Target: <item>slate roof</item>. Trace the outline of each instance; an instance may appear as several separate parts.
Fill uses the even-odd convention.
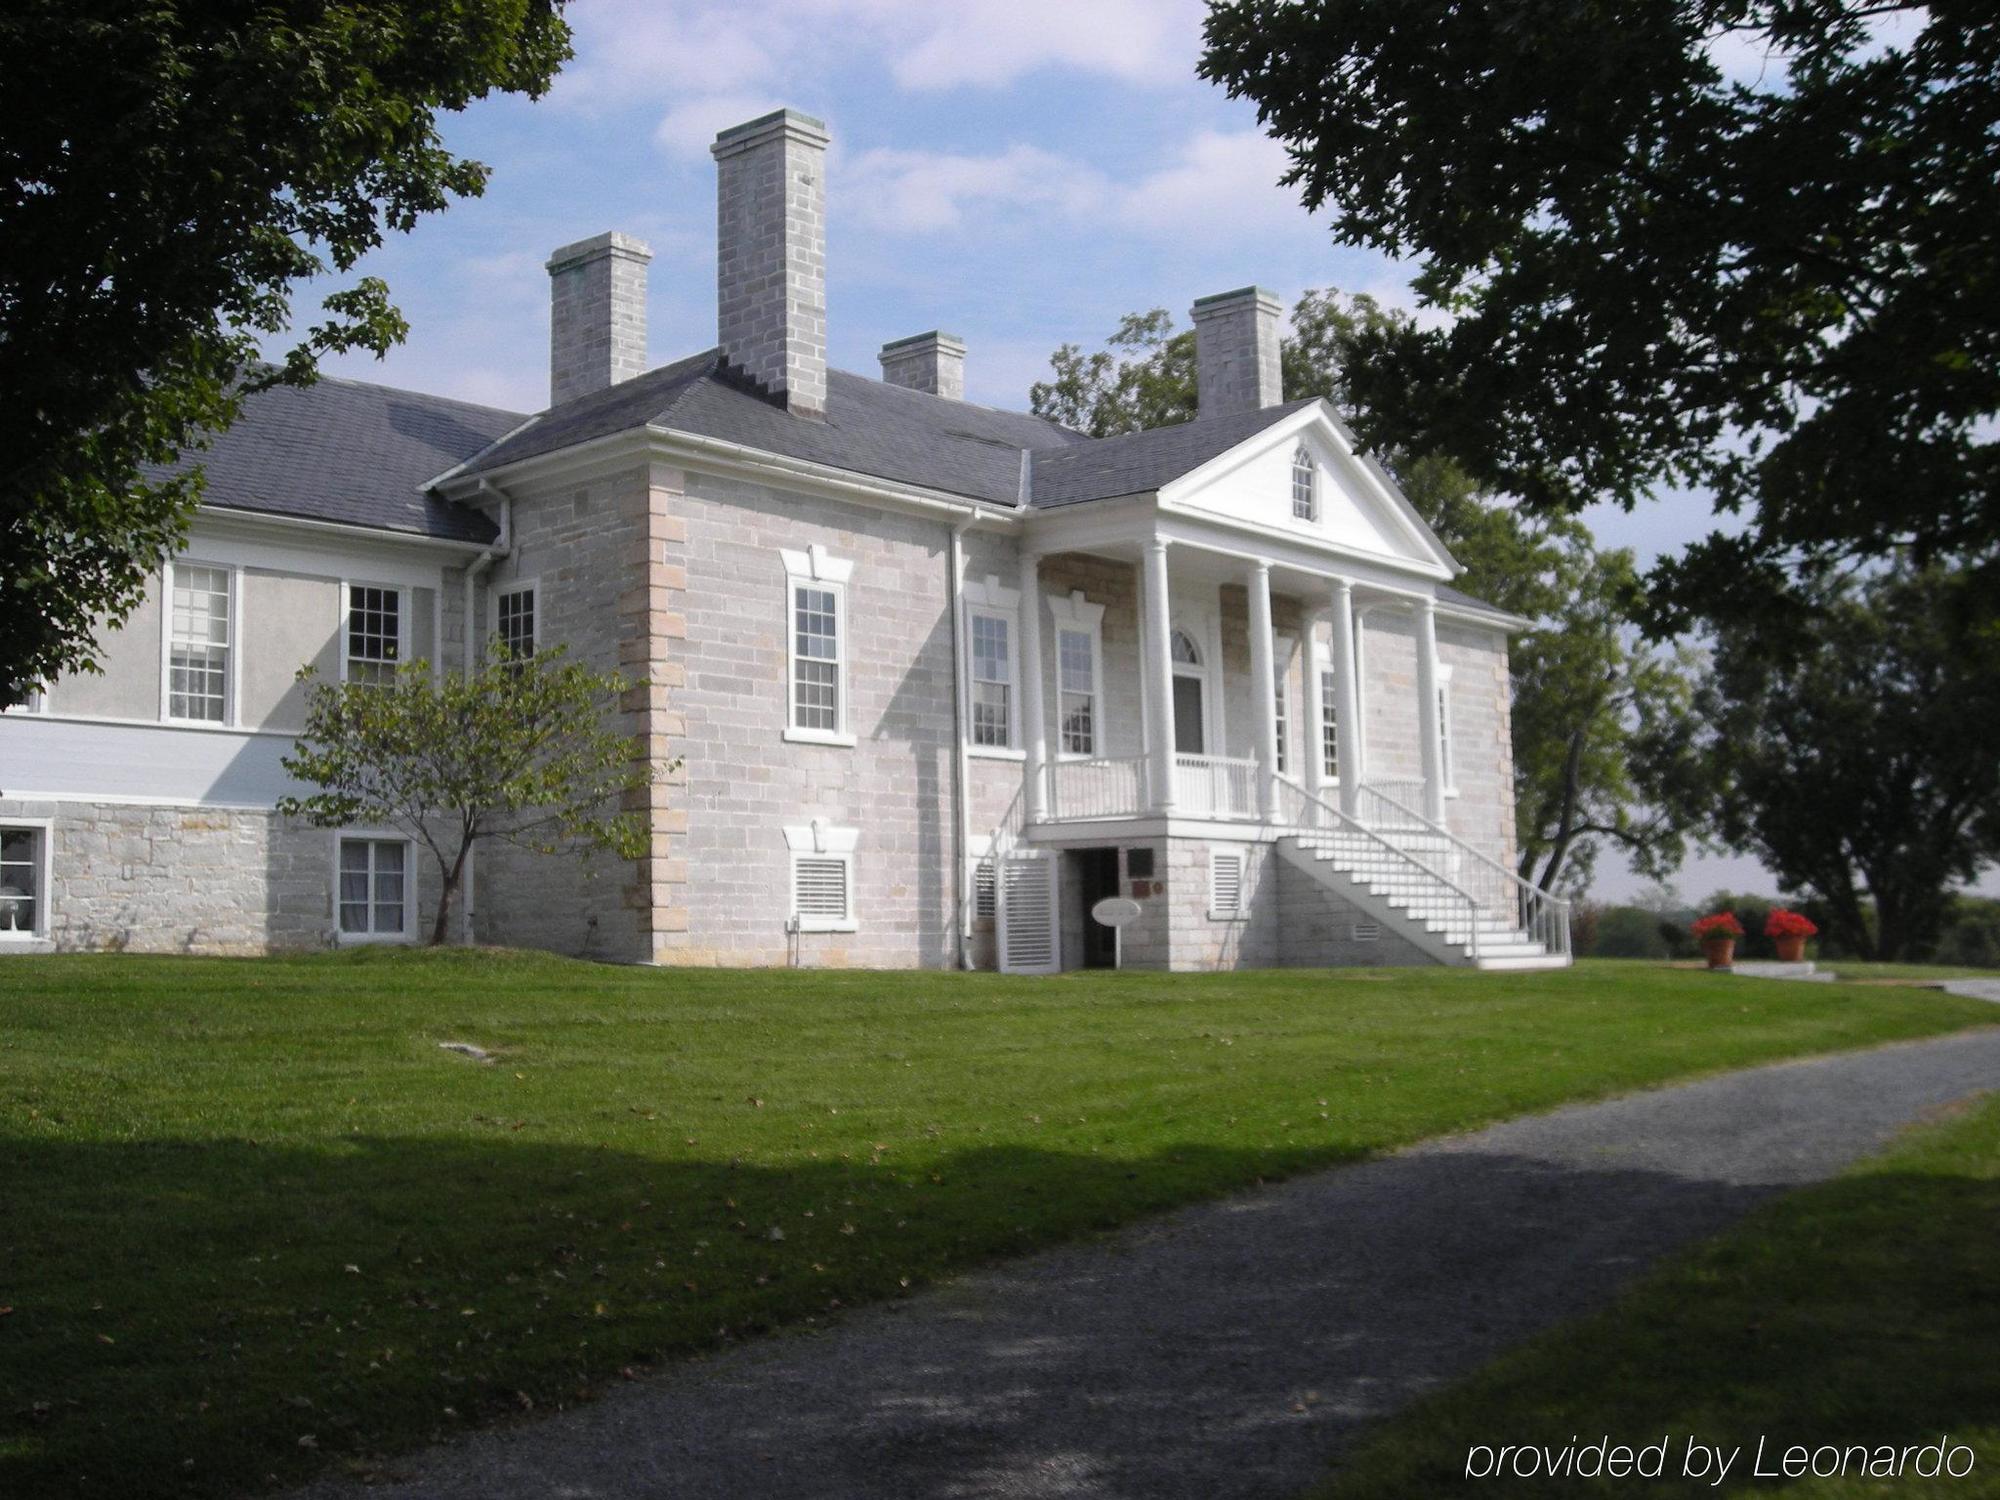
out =
[[[1009,507],[1023,503],[1026,452],[1065,449],[1091,440],[1040,417],[928,395],[844,371],[829,370],[825,421],[800,421],[771,399],[723,371],[712,349],[552,409],[469,463],[463,473],[481,475],[515,462],[641,426],[650,425]]]
[[[480,451],[525,420],[520,414],[429,395],[324,376],[309,387],[273,387],[249,397],[237,422],[215,438],[207,451],[189,454],[177,467],[149,471],[153,478],[199,463],[205,471],[205,506],[326,521],[452,541],[487,542],[498,534],[492,522],[476,510],[445,501],[421,488],[434,476]]]
[[[1199,419],[1180,424],[1078,443],[1054,452],[1033,454],[1030,461],[1032,506],[1049,508],[1157,489],[1318,399],[1305,398],[1270,408]]]

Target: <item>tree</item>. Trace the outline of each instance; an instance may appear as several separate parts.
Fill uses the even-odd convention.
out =
[[[1752,625],[1720,636],[1698,698],[1698,718],[1709,726],[1701,751],[1715,793],[1722,835],[1731,846],[1757,856],[1788,891],[1812,891],[1830,940],[1861,957],[1893,960],[1933,948],[1951,909],[1950,890],[2000,854],[2000,755],[1995,752],[1993,727],[2000,724],[2000,632],[1968,623],[1977,584],[1966,575],[1908,565],[1826,587],[1818,601],[1807,638]]]
[[[539,95],[569,52],[557,0],[283,0],[14,0],[0,17],[0,95],[8,105],[0,172],[0,505],[0,707],[19,700],[36,684],[93,664],[93,628],[119,623],[143,595],[148,577],[181,542],[201,489],[200,471],[182,462],[236,417],[246,395],[271,382],[306,383],[322,353],[388,349],[407,329],[379,279],[360,277],[334,291],[278,366],[258,362],[259,339],[290,328],[292,284],[328,269],[344,275],[385,236],[484,188],[487,168],[448,152],[438,135],[438,115],[496,91]]]
[[[282,799],[277,810],[324,828],[376,822],[393,826],[423,844],[436,860],[442,884],[430,942],[443,943],[469,854],[479,841],[500,842],[544,853],[588,847],[629,859],[644,857],[650,832],[645,817],[617,805],[653,781],[637,741],[604,728],[603,713],[633,683],[564,660],[564,647],[512,659],[496,642],[483,669],[469,678],[448,674],[436,679],[422,660],[400,666],[391,683],[353,682],[313,685],[305,729],[283,763],[289,774],[319,790]]]
[[[2000,169],[2000,12],[1984,0],[1605,0],[1219,0],[1208,15],[1202,75],[1255,102],[1265,127],[1288,148],[1304,203],[1329,209],[1337,238],[1419,261],[1418,292],[1453,318],[1443,327],[1377,326],[1362,331],[1349,372],[1364,436],[1376,445],[1449,455],[1486,486],[1554,514],[1609,497],[1630,507],[1664,484],[1710,489],[1720,511],[1748,513],[1742,535],[1713,535],[1653,574],[1651,626],[1770,613],[1797,570],[1895,553],[1969,559],[2000,598],[2000,268]],[[1730,78],[1716,57],[1727,47],[1765,51],[1755,79]]]
[[[1483,495],[1462,467],[1448,457],[1393,451],[1384,459],[1413,505],[1467,571],[1459,581],[1467,590],[1535,623],[1511,645],[1518,873],[1547,891],[1586,885],[1598,847],[1607,841],[1624,849],[1642,871],[1657,876],[1680,863],[1699,799],[1689,796],[1686,720],[1692,689],[1682,654],[1639,646],[1628,623],[1640,589],[1630,553],[1598,550],[1586,526],[1566,515],[1528,517]],[[1031,407],[1039,414],[1102,437],[1196,416],[1193,331],[1177,331],[1165,309],[1126,316],[1101,352],[1066,344],[1052,355],[1053,378],[1031,388]],[[1356,344],[1408,320],[1367,297],[1310,289],[1296,302],[1281,352],[1285,398],[1321,395],[1352,419],[1345,373]]]

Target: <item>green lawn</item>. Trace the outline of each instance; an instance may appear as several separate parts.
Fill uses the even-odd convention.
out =
[[[0,964],[0,1306],[0,1496],[221,1494],[402,1448],[500,1414],[565,1406],[634,1365],[889,1296],[979,1260],[1106,1228],[1173,1204],[1493,1119],[1708,1070],[2000,1021],[2000,1008],[1919,991],[1761,982],[1609,962],[1555,974],[1475,974],[1437,969],[1164,977],[644,971],[525,956],[370,951],[286,961],[19,957]],[[496,1050],[490,1066],[439,1049],[445,1039]]]
[[[1938,1492],[1965,1498],[2000,1495],[2000,1122],[2000,1097],[1991,1097],[1965,1115],[1922,1132],[1846,1177],[1777,1199],[1720,1239],[1678,1258],[1598,1316],[1561,1328],[1412,1409],[1380,1429],[1319,1494],[1319,1500],[1397,1500],[1502,1491],[1509,1496],[1626,1494],[1709,1496],[1786,1485],[1787,1496],[1825,1497]],[[1577,1435],[1643,1447],[1668,1439],[1661,1480],[1467,1478],[1471,1447],[1509,1442],[1559,1448]],[[1854,1477],[1886,1447],[1901,1452],[1948,1440],[1962,1478]],[[1740,1454],[1724,1484],[1686,1476],[1689,1439]],[[1810,1454],[1821,1447],[1864,1449],[1840,1478],[1835,1456],[1822,1455],[1823,1477],[1812,1477]],[[1795,1481],[1768,1478],[1794,1445],[1808,1450],[1807,1468]],[[1755,1477],[1760,1436],[1767,1478]]]

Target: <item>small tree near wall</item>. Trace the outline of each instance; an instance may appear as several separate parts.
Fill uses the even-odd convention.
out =
[[[513,659],[496,642],[482,671],[470,677],[435,675],[424,661],[407,662],[387,683],[313,684],[305,730],[283,763],[290,774],[318,790],[280,800],[279,811],[329,828],[371,823],[391,825],[421,843],[435,857],[442,881],[430,942],[443,943],[470,852],[482,840],[548,853],[589,848],[636,860],[647,852],[649,830],[645,816],[622,805],[654,779],[639,741],[605,728],[605,716],[631,681],[565,661],[562,648]]]

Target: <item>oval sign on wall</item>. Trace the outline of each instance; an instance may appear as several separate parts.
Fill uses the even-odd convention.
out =
[[[1122,896],[1112,896],[1101,899],[1091,908],[1091,917],[1100,924],[1116,929],[1129,924],[1140,916],[1141,908],[1138,902]]]

